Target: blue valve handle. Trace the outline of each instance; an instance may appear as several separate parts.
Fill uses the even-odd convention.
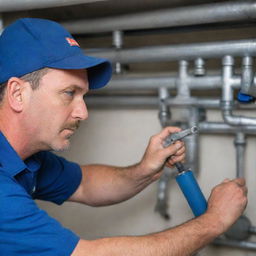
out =
[[[193,213],[196,217],[201,215],[206,212],[207,206],[207,202],[191,170],[188,170],[181,173],[180,173],[176,176],[176,180],[186,199]]]
[[[176,180],[184,195],[192,211],[196,217],[202,214],[206,211],[207,207],[207,202],[191,170],[186,170],[184,165],[181,163],[175,163],[175,165],[179,173],[176,177]],[[187,136],[191,135],[197,132],[198,132],[198,127],[194,126],[190,128],[174,134],[168,136],[165,140],[163,144],[164,148],[169,146],[178,140],[182,139]]]

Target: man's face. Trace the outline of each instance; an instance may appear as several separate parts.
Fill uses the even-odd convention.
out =
[[[81,121],[87,119],[88,115],[87,108],[83,98],[88,90],[88,83],[86,70],[68,70],[50,69],[48,73],[42,77],[39,88],[31,91],[26,111],[25,120],[27,120],[27,124],[28,130],[31,134],[32,146],[41,150],[52,150],[61,151],[67,149],[70,144],[70,138],[78,127],[80,122]]]

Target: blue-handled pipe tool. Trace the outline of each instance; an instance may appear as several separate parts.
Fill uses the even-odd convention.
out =
[[[175,167],[177,168],[178,173],[176,177],[176,180],[186,199],[193,213],[196,217],[202,214],[206,211],[207,207],[207,202],[195,178],[193,173],[190,169],[186,169],[184,165],[181,163],[175,163]],[[177,133],[172,134],[168,136],[165,140],[163,144],[164,148],[169,146],[178,140],[180,140],[187,136],[191,135],[197,132],[198,132],[198,127],[194,126],[190,128]]]

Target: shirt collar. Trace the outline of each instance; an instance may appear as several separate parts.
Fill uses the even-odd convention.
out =
[[[35,154],[28,158],[24,161],[20,158],[16,151],[15,151],[1,131],[0,132],[0,169],[7,172],[13,176],[17,175],[17,174],[26,169],[31,172],[35,172],[36,171],[40,168],[41,164],[38,158],[37,158]]]

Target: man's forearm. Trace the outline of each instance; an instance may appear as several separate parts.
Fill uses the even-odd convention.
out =
[[[81,183],[77,190],[68,200],[84,203],[94,206],[100,206],[113,204],[121,202],[130,198],[138,193],[151,183],[160,177],[164,166],[172,167],[175,162],[183,161],[185,156],[185,151],[184,142],[178,141],[168,147],[163,147],[163,142],[167,136],[174,132],[181,130],[179,128],[171,127],[166,127],[163,131],[156,135],[152,136],[143,157],[139,163],[128,167],[118,167],[102,165],[92,165],[82,166],[83,178]]]
[[[140,171],[140,165],[135,165],[128,167],[117,167],[102,165],[89,165],[87,166],[82,166],[82,170],[83,176],[81,184],[80,189],[71,199],[73,201],[81,202],[89,205],[96,206],[110,205],[124,201],[132,197],[138,193],[142,190],[154,180],[149,176],[145,177],[137,175]]]
[[[80,240],[72,255],[73,256],[84,256],[88,255],[101,256],[153,256],[186,256],[191,255],[210,242],[222,232],[221,228],[216,219],[209,214],[205,214],[184,224],[168,230],[161,232],[144,236],[118,237],[100,239],[92,241]]]

